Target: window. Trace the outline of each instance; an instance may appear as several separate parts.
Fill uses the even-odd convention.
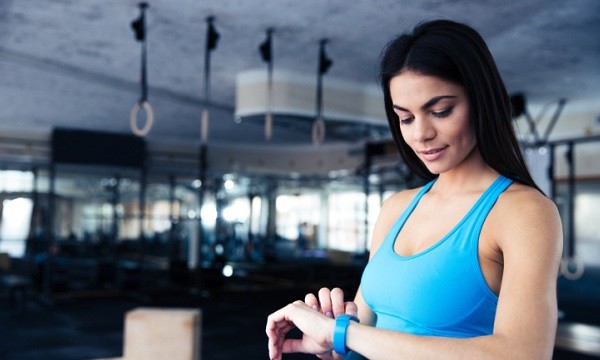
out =
[[[310,194],[290,195],[279,195],[276,199],[276,204],[277,216],[276,220],[277,228],[277,234],[282,237],[287,239],[294,240],[298,240],[300,225],[304,222],[313,226],[320,224],[321,210],[321,203],[320,196],[314,193]]]
[[[33,204],[32,200],[20,197],[12,200],[7,199],[2,202],[2,216],[0,224],[0,252],[4,252],[14,257],[20,257],[24,256],[26,240],[29,234]]]
[[[379,194],[370,194],[368,198],[368,228],[365,232],[365,193],[357,191],[335,192],[329,196],[329,213],[328,248],[346,251],[359,252],[369,248],[375,222],[379,212],[380,206],[380,198]]]
[[[32,172],[28,171],[5,170],[0,172],[0,199],[1,203],[0,212],[1,216],[0,221],[0,252],[4,252],[14,257],[21,257],[25,254],[26,240],[29,235],[31,224],[33,208],[33,200],[22,195],[28,196],[33,190],[33,181],[34,177]]]

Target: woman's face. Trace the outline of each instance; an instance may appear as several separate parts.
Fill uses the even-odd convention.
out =
[[[476,142],[469,118],[469,104],[465,89],[461,86],[436,77],[423,75],[410,71],[406,71],[392,78],[389,85],[394,110],[398,117],[401,134],[404,140],[422,161],[430,172],[434,174],[440,174],[455,168],[463,163],[476,148]]]

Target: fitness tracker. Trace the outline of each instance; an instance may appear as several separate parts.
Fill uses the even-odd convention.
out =
[[[346,334],[350,321],[354,321],[358,323],[359,319],[355,316],[346,314],[341,314],[336,317],[333,338],[333,350],[337,353],[341,355],[346,355],[348,351],[346,347]]]

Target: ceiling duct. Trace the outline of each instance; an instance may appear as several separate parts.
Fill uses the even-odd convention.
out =
[[[328,120],[354,122],[360,125],[368,124],[372,125],[387,126],[381,91],[376,85],[368,86],[332,78],[328,78],[327,83],[323,85],[323,114]],[[316,86],[314,77],[290,72],[274,70],[273,74],[271,111],[275,115],[285,115],[292,116],[312,122],[315,116]],[[236,81],[236,101],[235,116],[241,118],[265,114],[269,109],[269,102],[267,97],[268,75],[266,69],[250,70],[238,73]]]

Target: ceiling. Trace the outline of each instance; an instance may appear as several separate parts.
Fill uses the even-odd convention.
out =
[[[344,0],[150,0],[147,18],[149,100],[154,109],[156,121],[148,136],[150,140],[199,142],[200,114],[204,104],[204,54],[207,16],[214,16],[220,40],[211,57],[211,105],[210,142],[259,145],[265,143],[261,120],[234,122],[236,75],[242,71],[266,67],[257,50],[269,27],[275,28],[273,43],[274,67],[316,79],[318,44],[321,38],[328,38],[327,54],[335,62],[323,80],[340,79],[365,87],[375,86],[380,49],[392,37],[422,20],[443,17],[467,22],[480,31],[489,44],[510,92],[524,92],[531,103],[543,103],[559,98],[594,101],[600,94],[600,0],[538,0],[504,1],[428,0],[423,1],[357,0],[351,2]],[[140,43],[136,42],[130,24],[139,15],[138,0],[1,0],[0,8],[0,129],[30,129],[46,132],[54,126],[130,133],[129,116],[132,106],[139,99]],[[310,127],[300,119],[276,120],[271,144],[310,144]],[[329,137],[327,141],[355,141],[358,136],[371,136],[368,132],[343,129]]]

